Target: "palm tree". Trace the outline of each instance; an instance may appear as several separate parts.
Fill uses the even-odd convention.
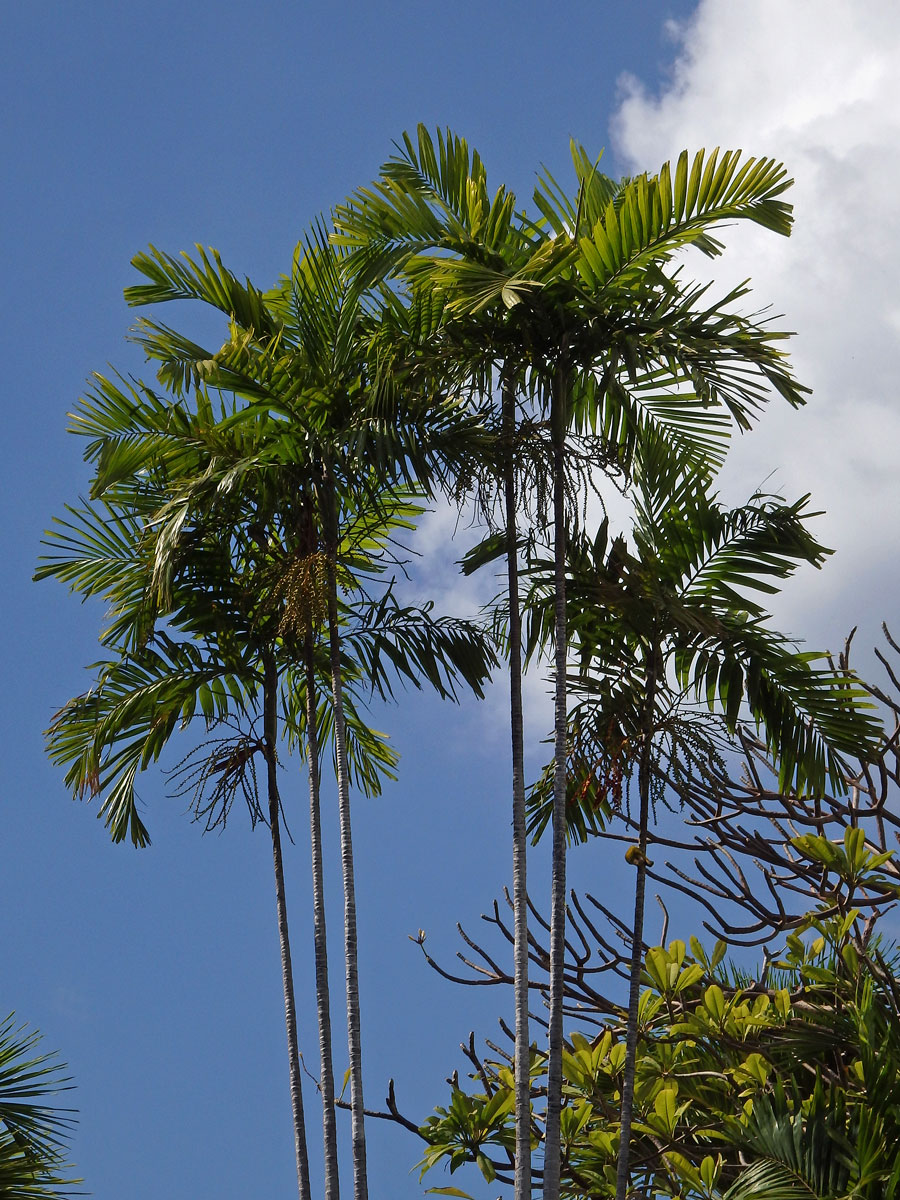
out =
[[[382,478],[425,477],[432,460],[422,458],[423,441],[432,456],[447,431],[459,436],[456,405],[445,403],[423,407],[407,403],[400,418],[384,389],[370,389],[363,340],[373,325],[358,291],[348,283],[337,254],[320,227],[298,250],[292,275],[266,298],[276,320],[243,326],[217,356],[218,377],[244,396],[304,428],[306,479],[316,516],[326,573],[326,619],[330,650],[332,706],[345,906],[345,953],[355,1193],[361,1199],[367,1192],[357,955],[356,911],[349,790],[350,776],[346,745],[338,597],[338,541],[342,495],[357,494],[356,511],[377,510],[379,481],[371,474],[374,467]],[[147,323],[141,339],[151,357],[161,358],[163,378],[208,373],[208,361],[198,347],[173,342],[169,330]],[[133,304],[183,296],[181,266],[154,252],[135,261],[152,283],[128,292]],[[216,304],[217,280],[206,260],[194,275],[206,274],[194,293]],[[477,653],[471,662],[473,680],[483,676],[484,658]],[[297,461],[297,445],[286,450],[287,462]]]
[[[306,703],[290,704],[289,730],[305,733],[309,762],[318,1005],[328,1193],[338,1196],[318,796],[318,743],[326,721],[333,732],[342,817],[342,855],[346,894],[346,932],[357,1191],[365,1189],[365,1170],[349,791],[350,774],[370,793],[396,763],[389,749],[360,722],[355,697],[362,680],[385,694],[392,673],[414,683],[424,676],[444,695],[453,695],[457,677],[479,690],[491,664],[478,633],[467,623],[436,620],[427,610],[400,607],[389,588],[377,602],[364,600],[349,634],[354,659],[346,660],[341,645],[342,610],[336,582],[354,590],[365,576],[384,572],[390,540],[422,511],[400,492],[388,495],[371,471],[352,473],[359,459],[394,454],[398,435],[413,453],[419,429],[400,429],[374,442],[362,421],[344,427],[352,448],[327,440],[349,414],[358,418],[361,360],[354,330],[363,312],[347,295],[326,241],[319,239],[299,255],[292,277],[267,296],[237,281],[213,254],[178,262],[155,250],[134,260],[150,283],[128,290],[133,304],[193,296],[232,314],[230,338],[215,356],[168,327],[144,320],[138,337],[150,357],[160,361],[159,377],[177,395],[174,406],[148,392],[99,380],[95,397],[76,417],[76,428],[90,438],[88,456],[97,463],[96,493],[114,497],[129,480],[132,487],[122,540],[108,574],[92,576],[91,550],[107,538],[105,518],[90,514],[89,550],[79,544],[41,572],[61,574],[81,590],[105,590],[133,615],[132,642],[148,627],[143,598],[120,594],[122,566],[140,558],[155,591],[169,609],[190,613],[209,588],[208,580],[187,600],[173,589],[173,577],[194,571],[193,561],[209,530],[222,540],[227,578],[229,552],[253,561],[253,570],[231,589],[238,591],[236,643],[261,620],[267,632],[265,678],[284,677]],[[326,671],[333,703],[316,713],[315,630],[327,622],[330,648]],[[195,610],[187,623],[193,636],[218,635],[220,616],[201,622]],[[205,385],[240,396],[215,413]],[[164,494],[144,496],[151,469],[165,478]],[[433,429],[453,419],[452,407],[427,413]],[[73,751],[59,727],[53,734],[59,757]],[[127,615],[115,623],[113,634],[129,633]],[[126,796],[127,821],[140,820]],[[234,546],[235,529],[247,539],[244,548]],[[195,412],[185,406],[193,388]],[[299,680],[293,663],[304,663]]]
[[[82,1181],[72,1177],[68,1161],[67,1140],[74,1122],[72,1110],[60,1108],[49,1100],[71,1086],[63,1064],[52,1054],[37,1053],[41,1034],[16,1023],[14,1013],[0,1021],[0,1195],[6,1200],[26,1200],[37,1197],[58,1200],[73,1194],[70,1189]]]
[[[514,914],[516,1153],[515,1200],[527,1200],[531,1193],[531,1142],[532,1138],[528,993],[527,848],[525,798],[521,630],[518,571],[520,508],[533,504],[533,495],[522,478],[538,469],[539,509],[544,510],[545,472],[532,447],[523,464],[521,445],[534,441],[522,432],[527,420],[517,420],[527,365],[512,312],[479,313],[475,322],[459,317],[454,290],[432,279],[427,254],[434,246],[453,254],[457,262],[477,275],[480,266],[491,283],[500,276],[506,281],[532,246],[533,237],[514,222],[515,196],[502,186],[493,198],[488,194],[486,173],[480,156],[455,136],[438,134],[437,145],[420,125],[417,146],[405,135],[403,153],[385,164],[382,179],[371,189],[364,189],[337,211],[338,241],[351,249],[350,269],[358,271],[363,281],[404,273],[415,304],[420,302],[442,314],[425,351],[434,367],[476,393],[481,414],[490,408],[493,383],[499,379],[500,407],[491,422],[497,449],[487,470],[470,460],[463,464],[463,480],[475,479],[477,492],[490,491],[492,470],[502,513],[502,535],[490,538],[466,557],[465,570],[471,571],[502,554],[506,558],[512,785],[512,865]]]
[[[805,390],[795,383],[776,344],[780,337],[758,320],[736,316],[734,306],[747,292],[741,287],[711,304],[704,288],[688,284],[666,267],[675,252],[690,245],[711,256],[723,249],[710,232],[724,221],[751,220],[786,235],[790,229],[790,209],[780,198],[790,184],[783,167],[771,160],[740,160],[740,153],[681,155],[674,173],[667,163],[656,173],[617,184],[599,173],[582,148],[572,145],[578,192],[572,200],[547,173],[539,180],[534,199],[541,216],[536,221],[515,213],[515,197],[501,188],[491,200],[481,159],[449,131],[435,142],[421,126],[416,141],[405,134],[399,154],[383,166],[381,178],[338,210],[339,237],[368,276],[402,271],[409,283],[439,295],[449,316],[528,393],[544,418],[549,444],[555,583],[554,671],[555,729],[548,1093],[546,1118],[544,1196],[558,1200],[562,1033],[562,978],[565,925],[566,667],[566,481],[568,430],[591,436],[602,461],[631,473],[649,446],[665,444],[683,471],[706,477],[722,458],[731,422],[747,429],[773,389],[794,405],[803,404]],[[517,1143],[524,1148],[524,1057],[518,1044]],[[517,1169],[517,1200],[528,1195],[526,1163]],[[507,529],[506,546],[516,544]]]
[[[62,1109],[49,1100],[72,1086],[64,1064],[54,1054],[37,1054],[42,1034],[16,1023],[16,1014],[12,1013],[0,1022],[0,1195],[6,1200],[27,1200],[36,1196],[56,1200],[72,1195],[71,1188],[82,1181],[72,1177],[66,1144],[74,1123],[73,1109]]]
[[[101,594],[111,602],[115,619],[106,637],[116,656],[101,665],[94,689],[66,705],[49,731],[51,756],[69,767],[67,782],[78,794],[106,795],[100,811],[114,838],[145,846],[150,840],[135,803],[134,775],[157,759],[173,733],[199,712],[210,727],[228,721],[241,725],[237,737],[202,743],[184,764],[180,778],[196,786],[195,808],[209,826],[225,822],[234,795],[244,792],[254,820],[265,816],[255,799],[254,756],[263,753],[267,766],[269,826],[272,832],[291,1060],[298,1067],[278,822],[276,704],[282,708],[289,733],[312,749],[329,727],[330,711],[314,712],[316,679],[332,677],[329,657],[313,656],[313,687],[297,666],[311,642],[310,624],[300,624],[302,606],[324,605],[324,598],[298,596],[298,576],[310,559],[278,539],[299,523],[285,511],[263,512],[264,488],[244,487],[230,502],[181,522],[180,542],[168,544],[166,600],[147,596],[157,542],[170,531],[161,516],[170,505],[149,498],[146,467],[136,474],[140,505],[149,507],[149,516],[129,509],[118,485],[118,508],[97,502],[72,511],[50,538],[54,553],[37,574],[60,576],[83,594]],[[341,663],[348,734],[344,749],[358,784],[371,793],[379,789],[379,776],[392,771],[397,758],[360,718],[358,705],[372,685],[385,695],[394,676],[415,682],[422,676],[450,695],[457,675],[478,684],[489,668],[474,631],[463,622],[439,621],[426,611],[400,607],[388,593],[376,602],[363,603],[354,619],[345,613],[347,653]],[[405,521],[406,507],[379,528],[371,522],[345,532],[339,558],[347,580],[348,564],[376,566],[377,551]],[[213,444],[222,456],[225,440],[220,427],[212,429]],[[311,786],[317,798],[318,762],[313,752]],[[253,717],[262,707],[263,737],[254,732]]]
[[[768,628],[768,615],[756,595],[774,593],[802,562],[821,567],[828,553],[806,530],[808,496],[789,506],[776,497],[755,496],[741,509],[725,510],[694,481],[644,478],[634,509],[634,552],[620,536],[608,547],[605,526],[593,541],[583,538],[570,544],[568,559],[568,621],[579,662],[576,689],[585,695],[570,716],[580,744],[570,748],[596,786],[574,796],[576,806],[611,811],[625,778],[636,773],[638,796],[637,842],[628,859],[636,866],[636,878],[617,1174],[617,1197],[627,1194],[641,973],[651,791],[658,759],[698,758],[698,747],[716,740],[708,715],[718,709],[727,732],[734,735],[743,703],[766,736],[769,751],[779,763],[782,791],[820,791],[828,782],[843,791],[849,768],[841,755],[876,747],[881,729],[865,711],[866,692],[850,674],[798,652],[789,640]],[[543,612],[532,625],[532,652],[551,625],[552,589],[548,581],[534,590],[543,597]],[[569,833],[577,839],[594,821],[569,807]],[[535,812],[535,827],[546,821],[546,804]],[[683,711],[689,697],[703,705],[699,711]]]
[[[210,825],[226,822],[231,802],[240,790],[247,798],[252,822],[267,817],[272,843],[299,1195],[311,1196],[280,828],[281,803],[277,780],[277,714],[279,671],[276,659],[277,614],[267,613],[256,575],[265,568],[263,544],[243,538],[234,549],[233,538],[192,530],[192,553],[168,582],[165,602],[152,594],[152,509],[142,510],[149,487],[144,467],[131,506],[119,484],[116,506],[84,506],[50,536],[55,552],[37,576],[59,575],[84,595],[101,594],[110,599],[115,619],[105,639],[115,656],[101,664],[93,689],[69,702],[55,717],[47,736],[52,759],[70,767],[65,780],[77,795],[105,795],[100,813],[116,842],[129,835],[136,846],[149,845],[149,835],[137,809],[134,791],[135,773],[157,759],[178,725],[187,725],[199,709],[211,734],[219,723],[237,724],[237,736],[198,747],[204,763],[198,770],[192,757],[183,764],[189,780],[197,782],[196,810]],[[258,801],[254,760],[261,753],[266,766],[267,805],[264,812]],[[158,491],[150,505],[163,506],[167,494]],[[256,730],[254,717],[262,707],[262,737]]]

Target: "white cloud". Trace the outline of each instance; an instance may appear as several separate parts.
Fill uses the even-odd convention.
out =
[[[420,520],[415,542],[418,557],[409,564],[411,583],[408,590],[412,597],[435,597],[435,613],[476,619],[496,597],[506,592],[505,559],[498,559],[494,569],[484,568],[470,576],[464,576],[458,568],[459,559],[487,533],[482,523],[473,524],[472,512],[460,514],[455,506],[441,500]],[[525,712],[526,742],[534,769],[542,766],[552,753],[543,742],[552,726],[552,697],[548,666],[539,663],[532,666],[523,679],[523,705]],[[499,670],[489,691],[486,704],[480,708],[477,719],[482,737],[486,736],[492,749],[506,745],[509,735],[509,685],[505,670]]]
[[[900,7],[883,2],[855,6],[840,0],[760,0],[753,4],[704,0],[690,22],[676,30],[676,59],[667,86],[653,97],[632,76],[622,80],[623,99],[613,124],[617,147],[631,170],[652,169],[681,150],[718,145],[783,160],[796,182],[788,197],[795,205],[796,230],[788,242],[756,228],[726,230],[727,251],[717,275],[725,284],[751,277],[755,307],[771,303],[782,327],[797,330],[790,351],[799,379],[814,389],[808,408],[794,413],[775,401],[757,431],[737,442],[723,482],[730,499],[740,500],[775,470],[770,486],[793,498],[811,490],[817,507],[828,510],[815,531],[838,552],[822,573],[800,579],[779,608],[779,619],[812,641],[836,642],[847,623],[863,619],[874,636],[875,620],[891,620],[900,545],[900,397],[896,373],[900,355],[900,85]]]
[[[722,478],[723,495],[736,504],[761,485],[792,500],[812,491],[814,508],[826,510],[813,529],[836,553],[821,573],[810,571],[793,580],[774,607],[781,627],[814,645],[836,649],[850,626],[860,622],[859,651],[877,639],[880,620],[892,622],[900,583],[900,391],[900,202],[900,8],[879,1],[855,6],[839,0],[758,0],[753,4],[703,0],[690,23],[673,28],[674,61],[667,86],[654,97],[633,77],[622,78],[622,103],[613,124],[617,148],[628,170],[652,169],[684,148],[741,147],[747,155],[776,157],[785,163],[796,182],[788,196],[795,206],[796,227],[789,241],[751,226],[725,230],[726,253],[715,269],[722,287],[752,278],[748,308],[771,305],[781,327],[798,333],[789,345],[796,374],[814,392],[807,407],[795,412],[776,399],[753,434],[737,440]],[[440,611],[473,616],[503,585],[487,571],[465,580],[454,565],[477,536],[448,504],[425,518],[414,545],[424,555],[413,564],[414,592],[437,596]],[[537,669],[525,681],[530,744],[539,743],[552,721],[546,670]],[[499,743],[508,722],[505,684],[500,681],[479,718]],[[698,270],[709,273],[708,260],[697,260]]]

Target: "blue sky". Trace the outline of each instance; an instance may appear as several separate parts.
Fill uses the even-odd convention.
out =
[[[251,833],[237,814],[224,835],[203,837],[152,772],[140,783],[154,846],[143,852],[112,845],[89,807],[73,802],[43,755],[42,732],[55,708],[86,686],[100,614],[54,585],[30,583],[42,530],[87,483],[66,418],[91,370],[144,368],[124,337],[133,318],[122,299],[131,257],[151,242],[172,253],[202,241],[263,287],[282,272],[308,222],[373,176],[403,129],[449,124],[480,149],[492,178],[527,194],[541,162],[565,177],[570,136],[597,152],[606,145],[610,173],[656,165],[684,145],[741,144],[752,153],[784,155],[798,178],[798,237],[779,247],[740,243],[734,262],[798,332],[798,366],[822,396],[817,418],[800,427],[781,415],[739,460],[731,483],[744,494],[774,469],[793,496],[815,487],[845,567],[799,589],[785,611],[795,631],[837,641],[853,620],[874,631],[896,582],[896,406],[893,381],[900,317],[893,290],[897,264],[897,113],[890,64],[898,23],[885,3],[858,17],[839,4],[736,7],[714,2],[566,3],[553,10],[513,3],[288,5],[94,3],[91,7],[35,0],[5,14],[2,72],[6,402],[2,717],[5,746],[0,833],[1,1007],[38,1026],[71,1064],[80,1116],[73,1152],[88,1189],[100,1200],[291,1195],[295,1188],[270,852],[264,829]],[[457,919],[470,928],[508,880],[507,746],[500,695],[455,710],[416,695],[375,716],[403,753],[400,782],[380,800],[355,804],[367,1103],[378,1106],[393,1075],[402,1108],[419,1119],[440,1101],[469,1029],[491,1036],[510,996],[452,988],[427,970],[407,936],[423,926],[435,951],[452,959]],[[287,866],[303,1049],[316,1069],[304,778],[298,763],[282,784],[297,812]],[[406,1199],[423,1194],[412,1168],[419,1148],[409,1135],[370,1121],[371,1195]],[[328,818],[332,952],[339,1013],[340,925],[335,819]],[[572,864],[579,881],[614,888],[627,878],[590,846]],[[434,555],[459,557],[437,518],[429,532]],[[316,1096],[306,1088],[313,1160],[318,1156]],[[804,83],[794,66],[802,53],[819,64]]]

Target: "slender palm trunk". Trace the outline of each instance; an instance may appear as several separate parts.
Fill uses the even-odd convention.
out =
[[[504,451],[504,484],[507,554],[509,613],[509,664],[513,799],[513,866],[515,1057],[514,1066],[516,1141],[515,1160],[515,1200],[531,1200],[531,1122],[527,896],[527,843],[525,798],[522,681],[521,620],[519,603],[515,477],[514,472],[515,394],[512,383],[504,383],[502,393],[502,431]]]
[[[284,881],[283,863],[280,833],[280,799],[277,781],[277,670],[271,654],[264,657],[264,739],[267,770],[268,809],[273,855],[276,892],[276,902],[290,1071],[290,1087],[293,1117],[299,1200],[311,1200],[308,1157],[302,1094],[295,1002]]]
[[[543,1192],[543,1200],[559,1200],[561,1165],[560,1120],[562,1091],[563,999],[566,905],[566,845],[567,697],[566,675],[567,645],[565,568],[566,531],[565,520],[565,440],[568,375],[565,363],[560,363],[555,374],[551,395],[551,435],[552,441],[555,608],[555,743],[552,830],[552,854],[548,1070]]]
[[[656,685],[655,648],[650,651],[638,778],[640,807],[638,841],[638,851],[626,1035],[626,1054],[624,1063],[620,1118],[620,1140],[617,1161],[616,1200],[625,1200],[628,1191],[630,1167],[630,1149],[635,1083],[640,979],[643,966],[643,931],[647,864],[646,860],[649,814],[650,778],[652,743],[653,713]]]
[[[333,489],[326,489],[325,501],[328,530],[328,615],[330,662],[334,716],[335,757],[338,792],[342,869],[345,909],[345,955],[351,1107],[352,1156],[354,1177],[354,1200],[368,1200],[362,1069],[361,1030],[357,952],[357,925],[349,792],[349,777],[346,749],[345,720],[343,707],[335,557],[337,521]]]
[[[320,1079],[323,1113],[325,1200],[339,1200],[339,1180],[329,992],[319,785],[319,750],[317,736],[317,705],[313,640],[311,632],[306,635],[304,650],[306,686],[308,768],[309,772],[310,822],[313,898],[315,974],[320,1057]]]

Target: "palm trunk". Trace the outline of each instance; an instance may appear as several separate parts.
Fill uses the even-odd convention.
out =
[[[639,822],[637,867],[626,1035],[626,1054],[624,1063],[620,1118],[620,1141],[617,1160],[616,1200],[625,1200],[628,1191],[630,1168],[630,1148],[635,1082],[640,980],[643,964],[643,932],[647,862],[646,858],[649,816],[650,775],[652,743],[652,717],[655,700],[656,680],[655,647],[650,652],[638,778],[640,811]]]
[[[565,569],[566,530],[565,521],[565,436],[568,375],[564,363],[559,363],[553,383],[551,397],[551,436],[552,440],[555,607],[555,734],[552,830],[552,858],[547,1106],[546,1113],[543,1200],[559,1200],[561,1165],[560,1119],[562,1095],[563,1000],[566,905],[566,846],[567,694],[566,677],[567,645]]]
[[[515,1005],[515,1059],[514,1064],[516,1143],[515,1156],[515,1200],[531,1200],[531,1118],[527,898],[527,844],[524,769],[521,639],[521,619],[519,607],[515,476],[514,471],[515,393],[512,384],[504,383],[502,394],[502,423],[509,610],[509,662],[513,804],[514,995]]]
[[[339,1200],[339,1180],[329,992],[319,785],[319,750],[317,738],[317,711],[313,635],[308,632],[305,642],[305,664],[310,807],[310,830],[312,869],[316,990],[320,1057],[320,1071],[323,1117],[325,1200]]]
[[[264,659],[264,735],[267,778],[269,823],[272,843],[276,893],[276,902],[289,1059],[290,1081],[299,1200],[311,1200],[308,1157],[302,1094],[295,1002],[284,883],[283,861],[280,834],[280,799],[277,781],[277,672],[273,656],[267,654]]]
[[[332,690],[334,715],[335,758],[338,793],[342,868],[345,909],[345,956],[351,1107],[352,1156],[354,1177],[354,1200],[368,1200],[362,1069],[361,1032],[357,955],[357,924],[349,794],[349,783],[343,703],[337,599],[336,566],[337,518],[333,488],[325,488],[325,503],[328,528],[327,550],[328,556],[328,617]]]

